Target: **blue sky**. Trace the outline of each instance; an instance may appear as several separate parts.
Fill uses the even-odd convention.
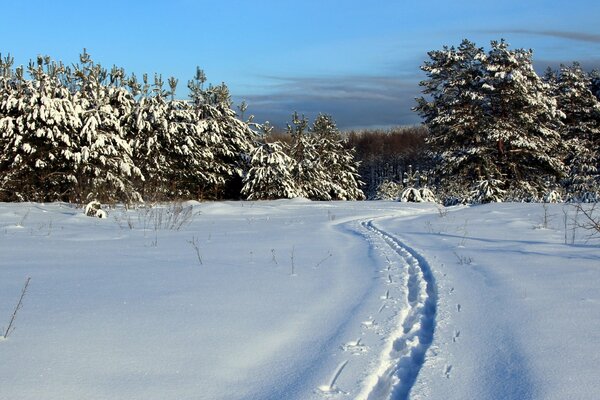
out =
[[[227,83],[236,101],[246,100],[258,123],[267,120],[282,126],[294,110],[312,117],[319,112],[332,114],[341,128],[384,126],[420,123],[419,117],[410,110],[419,91],[418,82],[426,77],[418,68],[427,57],[427,52],[448,45],[458,45],[464,37],[486,48],[490,40],[505,38],[513,47],[533,48],[535,64],[541,72],[548,65],[581,61],[586,68],[600,68],[600,2],[593,0],[551,1],[480,1],[328,0],[201,1],[183,0],[159,1],[45,1],[31,0],[24,2],[11,1],[3,3],[0,29],[0,53],[13,55],[17,64],[25,64],[40,53],[67,63],[75,63],[84,46],[95,60],[106,67],[116,64],[137,75],[158,73],[179,78],[178,97],[187,97],[186,83],[193,75],[197,65],[204,69],[211,83]]]

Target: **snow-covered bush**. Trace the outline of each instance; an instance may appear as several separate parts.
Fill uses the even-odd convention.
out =
[[[430,189],[426,188],[414,188],[410,187],[403,190],[400,197],[399,201],[404,202],[438,202],[434,194]]]
[[[378,186],[376,191],[375,200],[391,200],[398,201],[400,198],[400,194],[402,189],[401,185],[395,182],[391,181],[384,181]]]
[[[419,189],[421,197],[422,198],[424,202],[436,202],[438,201],[433,191],[426,187]]]
[[[405,189],[401,192],[399,201],[404,202],[423,202],[419,189],[411,187]]]
[[[560,192],[556,190],[553,190],[549,192],[544,196],[543,201],[545,203],[561,203],[564,201]]]
[[[600,194],[597,192],[585,192],[579,197],[579,201],[582,203],[596,203],[600,201]]]
[[[96,200],[93,200],[86,205],[84,209],[84,214],[87,216],[91,217],[95,217],[103,219],[107,218],[107,214],[105,210],[103,210],[100,202]]]
[[[504,198],[506,191],[502,189],[504,182],[499,180],[493,179],[486,180],[482,180],[475,183],[471,191],[470,203],[481,203],[502,202]]]

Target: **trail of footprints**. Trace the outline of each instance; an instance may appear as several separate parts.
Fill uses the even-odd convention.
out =
[[[380,271],[382,279],[388,287],[380,297],[381,304],[374,316],[380,315],[387,308],[399,307],[395,316],[400,316],[400,326],[396,332],[390,332],[379,328],[376,317],[371,316],[360,324],[363,334],[368,330],[375,330],[380,335],[393,335],[393,342],[389,354],[390,363],[383,374],[378,377],[377,382],[364,398],[370,400],[388,398],[391,393],[409,393],[423,362],[425,352],[431,342],[435,323],[436,299],[435,284],[428,265],[415,254],[396,239],[374,225],[372,221],[365,221],[360,224],[372,247],[385,254],[386,266]],[[327,397],[332,394],[346,394],[336,386],[336,381],[350,360],[348,358],[337,368],[328,384],[318,388]],[[358,356],[369,352],[369,347],[360,337],[341,345],[342,351]],[[447,366],[444,372],[448,378],[453,366]],[[461,334],[457,330],[454,340]]]

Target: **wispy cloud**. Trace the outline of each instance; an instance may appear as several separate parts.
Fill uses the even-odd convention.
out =
[[[589,71],[596,69],[600,69],[600,57],[598,58],[574,59],[544,59],[534,60],[534,66],[537,72],[541,74],[549,67],[553,69],[558,69],[562,65],[569,65],[576,61],[581,65],[584,70]]]
[[[250,105],[249,111],[255,115],[258,122],[268,120],[277,126],[283,126],[290,120],[292,112],[296,111],[312,118],[320,112],[332,114],[341,129],[376,126],[387,126],[413,124],[420,122],[418,115],[410,110],[415,104],[414,98],[419,96],[418,76],[357,76],[317,77],[262,77],[271,82],[270,91],[264,94],[249,94],[242,96]]]
[[[595,34],[583,32],[564,31],[556,30],[544,30],[522,29],[510,29],[506,30],[487,30],[483,32],[490,33],[505,33],[520,34],[542,36],[552,37],[571,40],[595,43],[600,43],[600,34]]]

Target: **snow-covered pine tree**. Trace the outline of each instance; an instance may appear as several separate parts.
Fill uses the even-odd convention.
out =
[[[195,79],[188,83],[193,106],[199,119],[204,125],[204,133],[207,143],[211,143],[214,156],[214,161],[213,165],[216,182],[211,191],[205,195],[217,198],[230,197],[239,197],[242,186],[242,180],[249,167],[250,154],[254,148],[257,139],[257,135],[250,121],[241,121],[232,107],[232,102],[228,87],[223,83],[217,86],[210,85],[204,90],[206,79],[204,72],[198,68]]]
[[[357,172],[358,164],[354,158],[354,150],[345,147],[343,141],[341,133],[331,115],[319,114],[316,118],[311,128],[312,134],[316,143],[316,150],[318,154],[318,168],[323,171],[326,176],[325,189],[332,200],[361,200],[365,198],[364,194],[360,188],[360,178]]]
[[[599,101],[600,99],[600,70],[596,69],[595,69],[590,72],[591,87],[590,89]]]
[[[511,51],[505,40],[491,42],[491,48],[485,61],[485,73],[482,86],[485,91],[487,117],[483,131],[486,137],[493,141],[495,149],[489,156],[500,173],[487,179],[488,182],[503,181],[507,189],[525,199],[540,199],[546,192],[548,182],[563,175],[564,167],[561,158],[562,146],[558,129],[561,114],[557,109],[556,101],[552,98],[549,85],[543,82],[534,70],[532,62],[532,50],[517,49]]]
[[[80,64],[74,66],[74,85],[77,90],[73,100],[81,114],[82,126],[78,136],[77,169],[77,201],[82,202],[96,199],[102,202],[124,201],[128,202],[141,200],[141,196],[134,185],[135,180],[143,180],[142,173],[132,159],[132,151],[125,128],[135,103],[132,93],[125,87],[126,78],[123,69],[113,68],[110,73],[99,64],[95,64],[85,49],[80,56]]]
[[[404,202],[436,202],[437,200],[432,190],[427,186],[428,176],[417,169],[413,171],[412,165],[409,165],[407,171],[405,171],[403,180],[404,188],[401,192],[399,197],[399,201]]]
[[[486,118],[486,100],[483,86],[485,70],[483,64],[487,57],[483,50],[468,40],[464,40],[458,48],[444,46],[441,50],[428,52],[431,61],[426,61],[421,69],[427,73],[428,79],[420,83],[427,98],[423,97],[417,99],[417,105],[414,109],[420,114],[428,128],[430,134],[427,140],[433,151],[439,154],[439,163],[436,172],[446,186],[451,179],[453,184],[467,186],[471,181],[497,175],[501,173],[490,158],[490,152],[494,150],[489,139],[483,134],[483,128]]]
[[[73,195],[73,183],[75,179],[75,157],[76,145],[74,141],[81,126],[80,111],[74,107],[71,94],[61,83],[59,75],[65,72],[64,66],[51,61],[49,57],[38,56],[37,62],[29,62],[28,71],[32,78],[31,82],[25,79],[22,66],[13,73],[7,73],[6,68],[11,68],[5,63],[2,79],[2,100],[0,106],[0,199],[7,201],[38,201],[71,200]]]
[[[431,60],[422,67],[429,79],[421,83],[430,99],[420,98],[416,108],[430,129],[432,148],[441,154],[441,178],[454,179],[458,175],[463,184],[475,181],[488,186],[499,185],[493,192],[500,194],[509,188],[515,197],[539,198],[545,191],[546,183],[553,177],[561,176],[564,167],[560,159],[560,136],[556,128],[560,117],[555,101],[549,94],[549,88],[532,69],[532,52],[527,50],[510,50],[504,41],[491,41],[491,50],[486,54],[470,42],[464,41],[458,49],[444,47],[442,51],[429,52]]]
[[[331,185],[327,174],[323,166],[319,161],[319,153],[317,149],[317,143],[309,128],[309,120],[303,115],[301,118],[295,111],[292,117],[292,124],[287,124],[287,133],[292,137],[292,142],[289,150],[290,156],[294,161],[292,173],[299,191],[300,196],[308,198],[312,200],[331,200],[331,196],[329,192]]]
[[[557,101],[559,109],[564,115],[563,125],[561,131],[562,137],[567,149],[565,160],[568,174],[564,182],[568,197],[575,200],[589,199],[600,196],[600,102],[591,91],[591,78],[581,67],[579,63],[574,63],[570,66],[561,65],[558,75],[551,81],[554,95]]]
[[[384,180],[378,187],[375,195],[374,200],[387,200],[400,201],[400,195],[403,189],[401,184],[392,181]]]
[[[215,187],[218,181],[217,171],[215,167],[214,143],[210,141],[212,135],[206,132],[207,121],[198,119],[196,111],[187,101],[175,100],[176,81],[172,77],[169,81],[171,98],[167,106],[167,115],[168,131],[171,142],[168,153],[169,163],[168,179],[170,196],[178,198],[191,198],[200,199],[205,197],[205,193]]]
[[[14,58],[9,55],[3,57],[0,53],[0,201],[10,201],[14,194],[12,190],[5,186],[13,159],[13,137],[19,134],[15,126],[16,119],[19,115],[18,111],[19,107],[15,107],[20,103],[20,108],[24,108],[22,90],[16,90],[23,84],[22,73],[22,68],[19,69],[21,75],[21,79],[15,79]]]
[[[144,200],[159,201],[170,198],[170,176],[172,169],[172,159],[171,154],[175,145],[175,138],[171,136],[172,131],[169,129],[167,95],[162,78],[156,74],[153,86],[149,81],[148,74],[143,74],[139,98],[135,104],[129,119],[128,123],[132,146],[132,155],[135,165],[140,168],[143,179],[138,179],[136,184]],[[135,86],[137,82],[129,82],[130,87]]]
[[[256,146],[251,155],[250,169],[244,179],[244,184],[241,193],[246,196],[248,200],[262,200],[299,197],[299,192],[292,174],[291,168],[294,164],[294,160],[287,155],[284,149],[284,144],[278,142],[266,143]]]

